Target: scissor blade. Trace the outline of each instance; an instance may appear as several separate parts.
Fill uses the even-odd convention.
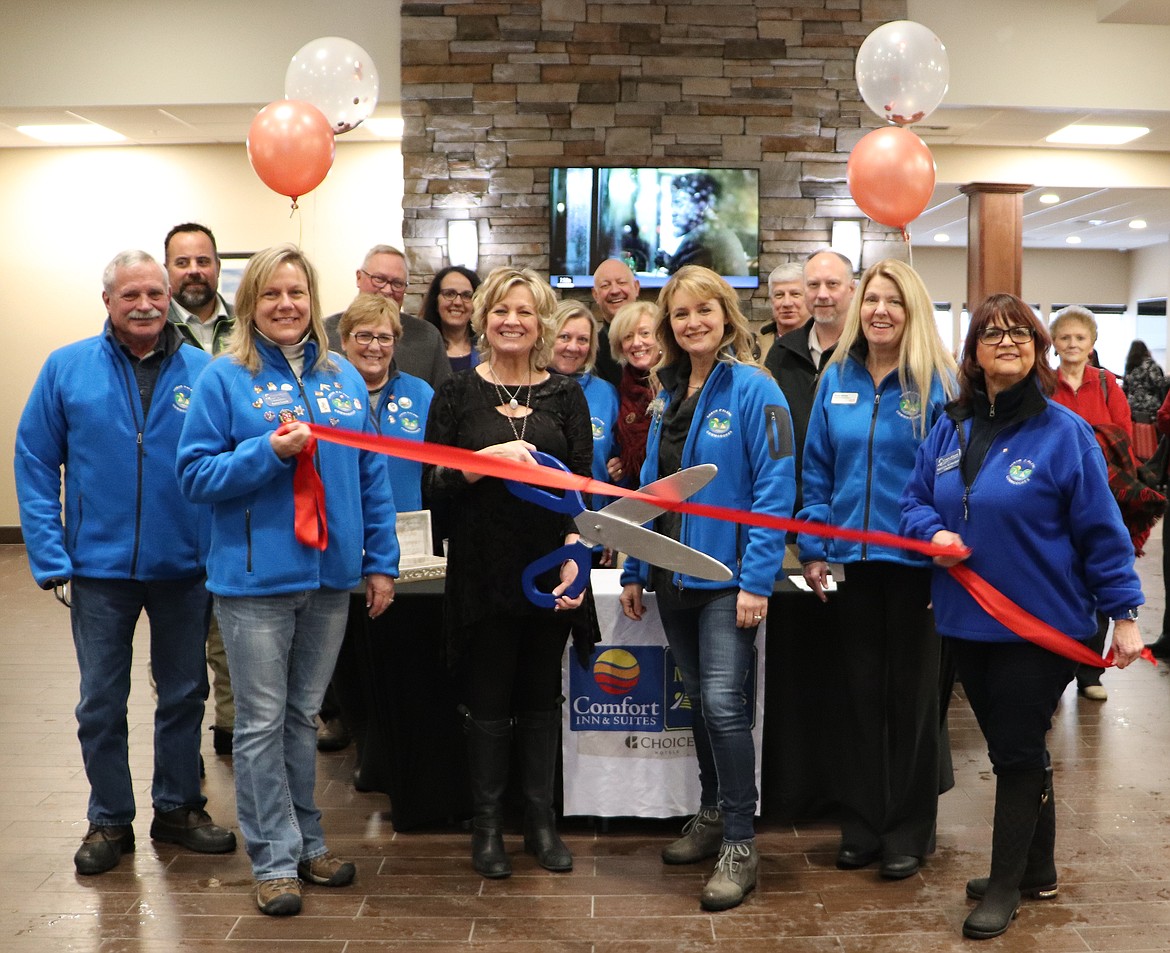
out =
[[[640,488],[639,492],[662,496],[668,500],[685,500],[704,487],[716,476],[718,469],[715,464],[707,463],[690,467],[667,476]],[[650,521],[665,511],[665,507],[630,498],[620,498],[600,511],[606,514],[639,525]]]
[[[582,539],[593,545],[599,544],[616,551],[623,552],[664,569],[681,572],[699,578],[717,581],[729,581],[733,575],[730,569],[717,560],[668,537],[623,519],[612,516],[607,512],[594,512],[586,510],[575,518]]]

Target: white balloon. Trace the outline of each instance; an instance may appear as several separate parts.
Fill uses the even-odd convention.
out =
[[[900,20],[884,24],[871,32],[859,48],[855,66],[856,81],[864,101],[880,118],[902,125],[910,125],[929,116],[943,99],[949,84],[949,60],[942,42],[930,29],[914,21]]]
[[[328,119],[335,134],[342,134],[354,128],[370,115],[377,103],[379,80],[377,70],[370,55],[356,43],[340,37],[329,36],[316,39],[304,45],[293,57],[286,72],[284,98],[308,102],[317,107]]]

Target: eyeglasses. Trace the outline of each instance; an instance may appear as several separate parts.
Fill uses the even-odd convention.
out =
[[[458,291],[454,289],[443,289],[439,291],[439,297],[448,302],[452,302],[457,298],[465,302],[470,302],[473,297],[473,291]]]
[[[375,288],[381,289],[388,286],[395,292],[401,292],[405,291],[407,287],[407,283],[400,279],[396,279],[377,274],[372,274],[362,269],[358,269],[368,278]]]
[[[1015,326],[1007,329],[996,326],[990,326],[983,329],[978,336],[979,342],[986,345],[1000,345],[1006,334],[1013,343],[1022,344],[1032,341],[1035,334],[1034,328],[1027,326]]]
[[[376,340],[381,347],[389,347],[394,345],[396,341],[396,335],[387,333],[377,334],[367,331],[357,331],[350,334],[356,342],[363,346],[367,346],[371,344]]]

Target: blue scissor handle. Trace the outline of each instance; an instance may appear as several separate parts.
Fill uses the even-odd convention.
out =
[[[568,598],[576,598],[588,586],[592,564],[592,551],[589,547],[579,542],[563,545],[550,553],[533,561],[523,570],[521,579],[523,591],[528,600],[539,607],[554,608],[556,604],[556,599],[551,592],[545,592],[536,587],[536,577],[548,570],[558,567],[567,560],[571,560],[577,564],[577,576],[562,595]]]
[[[561,496],[549,490],[514,480],[504,480],[505,484],[514,495],[528,502],[534,503],[551,510],[575,517],[585,510],[584,500],[578,490],[566,490]],[[557,468],[565,472],[570,472],[567,466],[554,456],[540,451],[532,451],[531,455],[537,462],[547,466]]]

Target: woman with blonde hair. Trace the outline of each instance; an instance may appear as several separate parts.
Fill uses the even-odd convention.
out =
[[[806,582],[823,601],[827,599],[829,561],[845,564],[845,581],[832,597],[837,602],[844,729],[839,760],[838,796],[842,806],[838,868],[858,869],[880,860],[880,876],[891,880],[911,876],[932,849],[939,787],[940,649],[930,615],[930,559],[900,549],[802,534],[797,539]],[[808,427],[803,460],[803,519],[861,530],[897,532],[900,516],[899,498],[911,474],[918,447],[957,390],[955,363],[938,336],[930,297],[918,274],[906,263],[889,258],[870,267],[861,278],[833,356],[822,373]]]
[[[210,504],[212,528],[206,578],[227,651],[237,710],[233,748],[238,816],[256,881],[256,903],[265,915],[291,915],[301,911],[301,881],[337,888],[353,882],[355,866],[329,853],[314,796],[316,768],[316,718],[343,639],[350,591],[365,577],[367,610],[372,618],[381,614],[393,599],[398,560],[394,505],[383,456],[329,442],[318,443],[314,456],[325,490],[326,545],[321,549],[297,539],[294,482],[296,459],[311,437],[307,422],[345,430],[370,431],[364,380],[347,362],[335,362],[329,355],[319,307],[316,271],[298,248],[283,244],[255,254],[247,263],[236,298],[236,323],[231,346],[202,372],[194,389],[180,442],[177,465],[181,490],[193,502]]]
[[[692,706],[693,729],[702,794],[696,815],[683,827],[683,836],[662,849],[666,864],[686,864],[719,857],[700,898],[704,910],[724,910],[738,905],[755,886],[759,859],[753,834],[758,792],[755,782],[755,750],[745,688],[752,673],[757,628],[765,615],[784,551],[784,532],[667,512],[655,520],[655,530],[718,559],[734,573],[728,583],[701,579],[628,558],[623,569],[621,604],[627,618],[642,619],[644,589],[655,590],[662,624]],[[717,477],[691,498],[696,501],[781,516],[790,516],[795,497],[792,427],[787,403],[777,384],[754,358],[750,331],[733,288],[711,269],[693,265],[680,268],[659,293],[656,337],[663,354],[650,375],[659,389],[640,480],[644,485],[685,467],[710,462],[718,465]]]
[[[561,660],[575,615],[587,594],[569,598],[563,593],[577,575],[572,561],[537,582],[557,597],[554,610],[533,605],[522,592],[521,573],[528,564],[578,538],[573,520],[511,494],[503,480],[444,466],[424,466],[424,496],[446,504],[450,530],[444,604],[444,623],[449,659],[458,672],[466,732],[474,814],[471,852],[474,869],[488,879],[508,877],[513,870],[503,842],[503,797],[507,784],[515,728],[525,802],[524,846],[546,870],[571,870],[573,857],[556,830],[552,803],[560,736]],[[590,475],[593,447],[588,407],[577,381],[545,370],[553,355],[555,298],[546,281],[529,269],[495,268],[475,292],[472,320],[483,361],[441,385],[431,405],[426,440],[531,465],[533,451],[540,450],[561,460],[574,474]]]
[[[622,306],[614,316],[609,329],[609,343],[613,358],[623,368],[618,385],[619,404],[617,422],[617,441],[620,451],[621,476],[616,481],[626,486],[636,485],[645,458],[647,435],[651,422],[648,408],[655,393],[650,382],[650,371],[662,354],[655,337],[659,311],[654,303],[647,301],[633,301]]]

